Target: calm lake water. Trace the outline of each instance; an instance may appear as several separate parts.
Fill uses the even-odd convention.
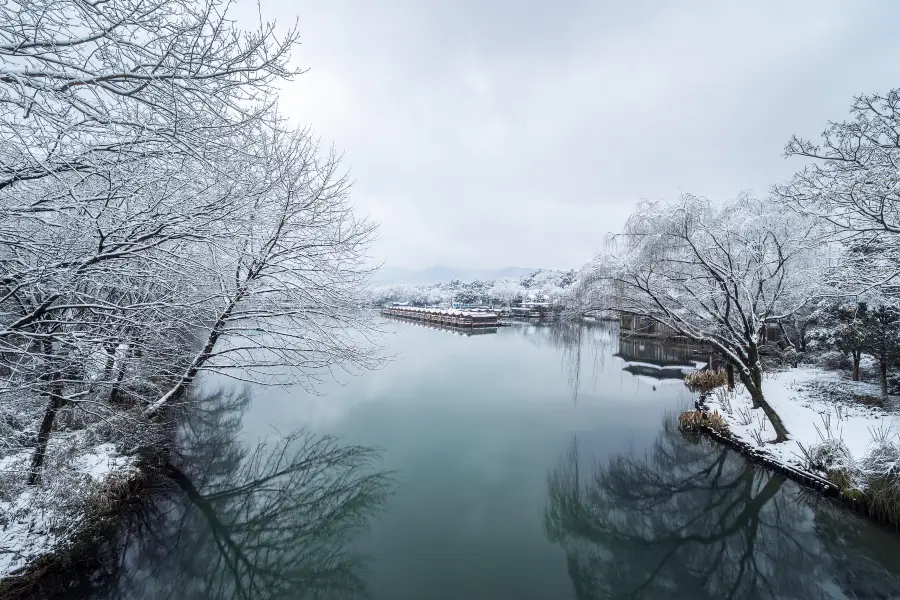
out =
[[[670,598],[900,598],[900,536],[884,531],[708,442],[683,436],[672,424],[693,399],[678,379],[653,379],[653,374],[675,377],[679,371],[653,369],[660,357],[683,362],[677,351],[625,340],[609,327],[518,325],[474,337],[405,323],[390,323],[389,347],[398,356],[383,369],[323,386],[320,397],[297,389],[248,388],[215,381],[205,383],[203,409],[188,418],[170,480],[125,525],[108,572],[96,574],[90,584],[101,589],[80,598],[371,598],[389,600],[455,599]],[[305,461],[302,469],[284,473],[293,456]],[[307,433],[283,444],[275,438],[301,430]],[[375,455],[347,445],[379,448]]]

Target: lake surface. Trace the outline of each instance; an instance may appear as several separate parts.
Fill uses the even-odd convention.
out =
[[[900,598],[900,538],[706,441],[684,436],[673,425],[679,412],[693,403],[672,365],[693,358],[684,351],[626,339],[619,343],[617,330],[601,324],[576,326],[522,324],[474,336],[392,321],[387,342],[397,357],[382,369],[321,387],[322,396],[292,389],[253,388],[209,379],[201,392],[203,408],[187,418],[171,476],[124,525],[109,569],[92,577],[93,592],[74,592],[78,598],[371,598],[389,600],[454,599],[673,598]],[[277,437],[305,431],[283,442]]]

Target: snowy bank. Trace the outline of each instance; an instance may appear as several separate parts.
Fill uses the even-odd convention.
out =
[[[57,436],[53,443],[55,462],[46,468],[40,485],[26,486],[24,474],[29,468],[33,450],[25,450],[0,459],[0,563],[0,580],[17,573],[39,558],[59,551],[83,529],[92,504],[100,501],[110,488],[134,477],[138,472],[135,457],[121,455],[112,443],[86,445],[82,435],[75,434]]]
[[[789,433],[787,441],[776,444],[774,429],[762,409],[754,409],[749,395],[740,384],[732,393],[720,388],[706,397],[705,404],[708,411],[718,411],[724,419],[731,436],[778,464],[824,476],[824,470],[810,459],[810,453],[826,446],[842,445],[845,449],[843,458],[854,470],[887,443],[894,444],[898,439],[897,398],[892,398],[882,407],[879,399],[880,391],[877,384],[849,381],[837,373],[817,368],[801,367],[767,375],[763,383],[764,397],[782,420]],[[865,487],[862,479],[853,482],[856,487]]]

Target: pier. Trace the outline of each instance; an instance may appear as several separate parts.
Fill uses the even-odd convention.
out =
[[[500,325],[499,316],[496,312],[436,308],[403,307],[386,307],[381,310],[382,315],[403,319],[457,328],[496,328]]]
[[[524,302],[517,306],[509,306],[498,308],[497,310],[500,316],[506,318],[528,320],[554,320],[558,319],[560,311],[560,306],[542,302]]]
[[[459,327],[451,325],[438,324],[419,320],[406,319],[397,317],[388,316],[388,318],[401,321],[411,326],[433,329],[449,332],[466,337],[473,336],[478,336],[486,334],[496,334],[500,328],[487,326],[483,327]]]

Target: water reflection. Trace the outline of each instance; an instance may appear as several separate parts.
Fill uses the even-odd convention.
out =
[[[666,425],[647,455],[614,456],[606,464],[584,465],[576,439],[562,461],[549,475],[544,529],[549,539],[565,549],[568,573],[579,599],[613,598],[893,598],[897,583],[883,563],[889,560],[896,573],[896,558],[878,553],[896,543],[885,533],[863,525],[857,517],[836,512],[829,503],[804,494],[799,488],[777,476],[771,476],[728,451],[700,440],[687,440],[673,425]],[[869,555],[859,554],[861,548],[872,549]],[[862,530],[868,533],[864,544],[860,538]]]
[[[492,334],[496,334],[500,328],[496,326],[479,326],[475,327],[469,326],[459,326],[446,323],[437,323],[424,321],[392,315],[382,315],[385,319],[399,322],[413,326],[450,332],[468,337],[477,335]]]
[[[362,574],[366,558],[354,550],[351,543],[373,513],[381,507],[392,485],[388,476],[372,468],[377,456],[370,448],[340,445],[332,438],[296,432],[258,445],[243,444],[239,436],[242,418],[251,401],[248,393],[217,393],[208,397],[185,417],[179,454],[165,470],[174,486],[145,504],[145,510],[123,531],[118,572],[98,598],[136,599],[147,598],[247,599],[361,597],[367,590]]]
[[[143,503],[147,512],[122,534],[114,564],[94,598],[328,598],[370,595],[387,600],[483,598],[571,598],[574,586],[580,598],[814,598],[819,597],[896,598],[900,585],[884,570],[899,574],[897,539],[825,502],[816,505],[789,482],[771,478],[720,447],[686,439],[663,424],[676,422],[662,414],[689,403],[687,389],[679,382],[655,390],[621,369],[617,327],[600,324],[583,328],[539,325],[503,327],[497,334],[471,339],[401,324],[391,348],[399,357],[383,369],[324,388],[325,399],[295,389],[259,388],[251,407],[247,394],[218,394],[184,422],[182,449],[163,493]],[[385,478],[374,471],[371,451],[346,454],[344,447],[303,436],[285,445],[278,440],[259,451],[254,441],[273,424],[290,429],[303,425],[365,445],[385,447],[385,462],[403,486],[367,536],[357,535],[390,491]],[[298,459],[302,472],[286,469],[305,446]],[[578,403],[569,399],[581,383]],[[372,554],[370,570],[361,551]],[[574,434],[579,442],[565,453]]]
[[[699,345],[679,344],[657,339],[626,336],[619,339],[619,350],[613,355],[625,362],[624,371],[641,378],[648,378],[658,382],[671,381],[677,383],[683,381],[685,372],[713,361],[710,350]]]
[[[606,358],[615,353],[619,341],[616,326],[610,323],[560,321],[552,324],[544,323],[522,324],[513,325],[528,341],[539,346],[546,345],[559,351],[561,363],[565,371],[573,397],[576,402],[582,383],[582,373],[586,366],[590,375],[590,382],[595,390],[598,378],[605,365]]]

